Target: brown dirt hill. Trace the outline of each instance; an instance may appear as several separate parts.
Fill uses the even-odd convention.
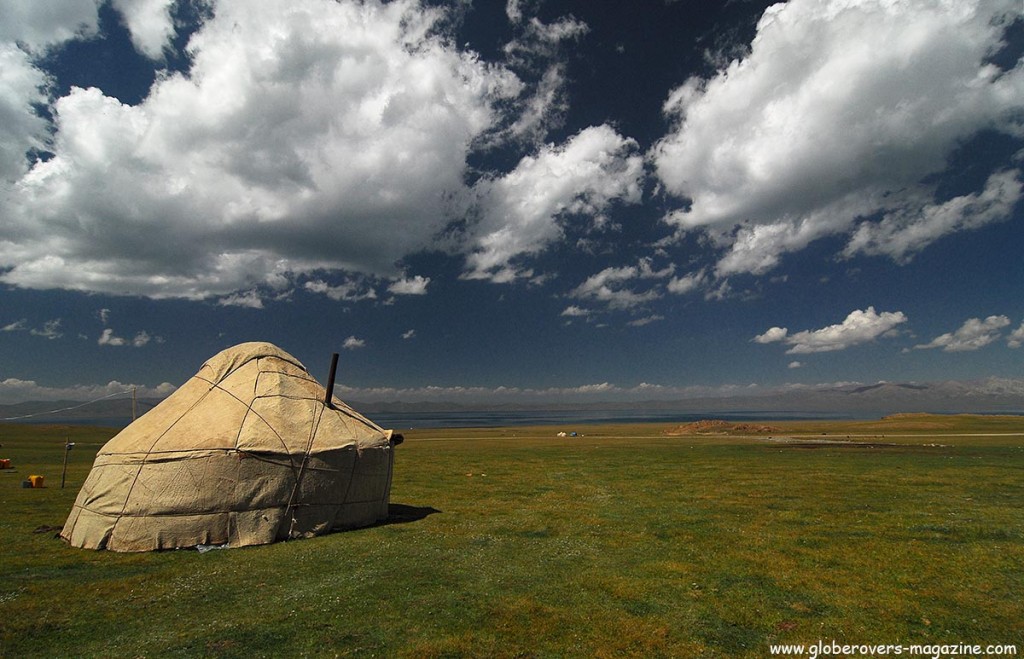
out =
[[[700,420],[664,431],[664,435],[673,436],[699,434],[730,434],[734,433],[749,434],[768,434],[780,432],[780,428],[768,425],[739,423],[733,423],[720,420]]]

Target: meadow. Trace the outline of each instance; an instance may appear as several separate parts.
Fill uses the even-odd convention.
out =
[[[769,431],[722,426],[705,433],[669,434],[671,424],[408,431],[397,449],[390,521],[378,526],[305,540],[232,550],[121,554],[74,549],[55,538],[100,446],[115,432],[107,428],[0,425],[0,458],[10,458],[16,469],[0,471],[0,656],[297,656],[522,657],[567,656],[766,657],[775,643],[906,644],[1005,643],[1024,648],[1024,417],[908,416],[875,421],[773,423]],[[59,488],[64,442],[77,443],[69,455],[66,488]],[[46,489],[22,489],[21,481],[35,473],[46,475]]]

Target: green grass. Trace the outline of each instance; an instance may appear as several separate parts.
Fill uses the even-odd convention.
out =
[[[768,643],[1017,643],[1024,641],[1024,435],[1024,418],[910,417],[880,422],[787,422],[772,435],[805,440],[847,436],[863,445],[793,443],[733,435],[664,436],[667,425],[570,427],[583,437],[556,439],[557,427],[412,431],[397,452],[392,500],[403,522],[269,546],[210,552],[181,551],[129,555],[73,549],[37,527],[62,525],[97,450],[113,431],[0,425],[0,457],[11,457],[18,471],[0,474],[0,656],[264,656],[303,655],[452,657],[465,656],[768,656]],[[78,444],[70,455],[67,489],[59,489],[62,449],[67,437]],[[21,489],[20,483],[30,472],[46,475],[46,490]]]

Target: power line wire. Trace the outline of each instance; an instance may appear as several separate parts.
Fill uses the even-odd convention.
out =
[[[80,408],[90,404],[121,395],[131,394],[131,390],[117,392],[98,398],[75,405],[58,409],[12,417],[0,418],[0,421],[11,421],[25,419],[68,411]]]

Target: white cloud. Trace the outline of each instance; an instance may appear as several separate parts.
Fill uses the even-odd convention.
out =
[[[798,361],[793,361],[788,364],[788,368],[791,369],[795,369],[802,368],[804,364],[802,362]]]
[[[41,329],[33,329],[29,330],[31,335],[40,336],[52,340],[57,339],[63,336],[63,333],[60,331],[61,319],[54,319],[52,320],[46,321]]]
[[[627,287],[634,280],[664,279],[671,276],[675,267],[670,266],[661,270],[654,270],[651,259],[643,258],[637,266],[609,267],[590,277],[572,291],[570,295],[579,299],[593,300],[604,303],[611,309],[627,309],[640,306],[661,297],[661,293],[655,288],[640,292]]]
[[[822,237],[831,231],[834,217],[842,215],[841,209],[834,206],[824,213],[813,213],[799,221],[784,220],[776,222],[743,226],[732,236],[718,235],[716,242],[729,245],[729,251],[718,261],[714,273],[720,277],[741,273],[763,274],[776,267],[782,254],[802,249],[815,239]]]
[[[684,295],[698,290],[709,282],[705,269],[679,277],[675,277],[670,280],[666,287],[669,293],[680,295]]]
[[[444,9],[425,7],[413,0],[350,2],[271,0],[259,3],[217,0],[211,17],[190,39],[191,71],[159,77],[142,103],[130,107],[96,89],[75,89],[53,103],[52,159],[38,163],[10,190],[0,231],[0,281],[24,287],[75,289],[117,294],[197,298],[230,294],[320,270],[344,270],[393,278],[399,258],[429,245],[466,200],[466,159],[475,141],[505,121],[496,104],[519,93],[522,85],[505,67],[484,64],[472,53],[458,51],[443,33]],[[22,65],[13,113],[24,125],[11,135],[44,137],[27,110],[42,78]],[[31,142],[21,137],[5,147],[4,166],[21,163]],[[138,19],[150,27],[162,23],[151,16]]]
[[[367,299],[376,299],[377,295],[374,289],[364,282],[355,280],[350,280],[335,286],[321,280],[315,280],[304,283],[304,288],[308,291],[325,295],[333,300],[338,301],[354,302]]]
[[[542,142],[550,129],[562,126],[569,104],[566,89],[566,67],[559,56],[565,42],[577,40],[588,32],[589,28],[586,24],[571,17],[563,17],[551,23],[545,23],[536,17],[525,18],[522,3],[511,3],[506,4],[506,12],[517,36],[504,47],[507,60],[514,69],[527,73],[543,71],[536,82],[527,82],[523,94],[524,98],[519,116],[501,136],[538,145]],[[525,75],[523,80],[528,81],[535,75]]]
[[[671,93],[663,109],[678,125],[650,152],[659,178],[670,193],[693,201],[689,208],[671,213],[666,219],[681,230],[706,230],[726,252],[715,274],[762,273],[774,268],[783,253],[799,250],[822,236],[851,231],[856,220],[880,213],[886,218],[877,229],[862,224],[851,248],[902,257],[949,232],[963,230],[1005,217],[1020,189],[1009,174],[996,175],[982,193],[950,201],[937,200],[927,177],[943,170],[953,149],[981,130],[992,129],[1019,134],[1024,98],[1024,65],[1005,72],[985,60],[1000,47],[1005,28],[1019,13],[1019,1],[1005,0],[977,3],[948,0],[795,0],[766,9],[748,53],[708,80],[691,79]],[[887,235],[897,240],[891,251],[882,246]]]
[[[467,260],[467,278],[505,281],[527,275],[518,271],[512,261],[518,256],[536,254],[563,236],[559,221],[563,216],[579,214],[599,217],[615,200],[634,204],[640,201],[644,159],[636,153],[637,143],[621,136],[610,127],[603,125],[585,129],[560,146],[546,145],[537,155],[523,158],[512,172],[497,178],[481,180],[475,187],[482,219],[471,230],[471,243],[476,248]]]
[[[28,169],[26,152],[32,149],[43,149],[49,140],[46,121],[38,115],[33,106],[47,103],[47,98],[44,92],[47,81],[45,75],[31,64],[29,55],[13,45],[0,42],[0,181],[16,180]]]
[[[44,54],[48,48],[75,38],[89,38],[96,34],[98,26],[97,0],[65,0],[61,2],[40,2],[36,0],[4,0],[0,5],[0,183],[16,180],[27,171],[29,164],[26,154],[31,149],[46,150],[50,142],[49,127],[34,107],[48,104],[47,88],[52,81],[32,63],[33,58]]]
[[[344,340],[343,344],[343,348],[347,350],[354,350],[362,348],[366,346],[366,341],[358,338],[354,336],[349,336]]]
[[[112,328],[105,328],[97,341],[99,345],[122,346],[127,345],[128,341],[121,337],[114,336]]]
[[[877,313],[874,308],[869,306],[866,310],[856,310],[850,313],[842,323],[815,330],[804,330],[791,335],[786,328],[773,327],[753,339],[758,343],[783,342],[793,347],[786,351],[787,354],[807,354],[843,350],[853,346],[871,341],[889,332],[897,325],[906,322],[907,318],[902,312],[887,312]]]
[[[38,53],[50,46],[78,37],[90,37],[96,34],[98,26],[97,0],[62,0],[58,2],[43,2],[39,0],[5,0],[0,5],[0,40],[12,43],[17,42],[33,52]]]
[[[427,288],[431,278],[417,275],[410,279],[406,278],[394,282],[388,287],[388,291],[396,295],[425,295],[427,292]]]
[[[1010,325],[1010,320],[1004,315],[993,315],[982,320],[978,318],[970,318],[955,332],[942,334],[926,344],[915,345],[914,349],[929,349],[940,348],[945,352],[956,352],[975,351],[997,340],[1001,334],[1001,329]]]
[[[27,319],[21,319],[5,325],[3,328],[0,328],[0,331],[8,332],[19,331],[28,331]]]
[[[652,314],[652,315],[632,320],[627,323],[628,326],[641,327],[657,321],[664,320],[664,316],[657,314]]]
[[[509,0],[506,4],[506,14],[510,22],[515,23],[520,23],[523,19],[523,13],[521,0]]]
[[[168,45],[174,34],[174,26],[172,21],[171,10],[174,0],[113,0],[113,5],[123,16],[133,44],[138,51],[151,59],[158,60],[162,58],[164,47]]]
[[[409,340],[416,337],[416,332],[413,328],[404,332],[403,332],[401,336],[403,340]]]
[[[612,391],[616,389],[616,387],[608,382],[598,384],[584,385],[571,389],[575,393],[582,393],[586,394],[595,393],[604,393]]]
[[[1020,326],[1012,332],[1007,338],[1007,343],[1010,348],[1016,349],[1024,345],[1024,322],[1022,322]]]
[[[153,337],[143,330],[138,333],[132,340],[132,345],[135,347],[143,347],[151,341]]]
[[[257,309],[263,309],[264,307],[262,298],[257,290],[253,289],[248,291],[240,292],[219,299],[217,303],[220,306],[233,306]]]
[[[131,393],[134,388],[138,397],[147,398],[163,398],[174,392],[176,387],[169,383],[165,382],[155,387],[122,383],[115,380],[103,385],[78,385],[67,387],[52,387],[40,384],[33,380],[22,380],[15,378],[0,379],[0,404],[11,404],[28,401],[54,401],[61,400],[86,401],[123,396],[126,402],[130,400]]]
[[[524,103],[523,111],[513,124],[508,129],[507,136],[529,142],[538,143],[544,139],[550,129],[561,125],[564,114],[568,109],[569,105],[565,87],[565,67],[560,64],[553,64],[547,70],[535,87],[532,95]]]
[[[517,37],[505,45],[504,49],[514,62],[521,65],[527,65],[534,59],[546,60],[555,56],[564,41],[579,39],[589,32],[589,26],[584,22],[572,17],[562,17],[550,23],[545,23],[535,16],[527,18],[522,10],[522,4],[509,2],[506,6],[506,13],[512,26],[518,30]]]
[[[575,305],[570,305],[563,310],[560,315],[568,317],[580,317],[584,318],[590,316],[593,312]]]
[[[982,193],[960,196],[940,204],[930,204],[921,208],[901,209],[887,215],[878,223],[863,222],[853,234],[844,252],[848,257],[858,253],[887,255],[897,261],[906,261],[914,254],[941,237],[956,232],[978,228],[992,222],[1003,220],[1009,217],[1024,188],[1020,180],[1020,171],[1012,170],[991,175]]]
[[[105,328],[101,334],[97,342],[100,345],[112,346],[116,347],[129,346],[140,348],[148,344],[152,339],[161,344],[164,340],[160,337],[154,337],[144,330],[137,333],[133,338],[128,339],[114,335],[114,330],[110,328]]]
[[[59,329],[62,323],[61,319],[53,319],[45,322],[41,328],[33,328],[29,327],[27,319],[21,319],[1,327],[0,331],[7,332],[26,331],[34,336],[38,336],[52,340],[60,338],[64,335]]]
[[[772,327],[762,334],[755,337],[753,340],[758,343],[764,344],[782,341],[788,336],[788,328]]]

